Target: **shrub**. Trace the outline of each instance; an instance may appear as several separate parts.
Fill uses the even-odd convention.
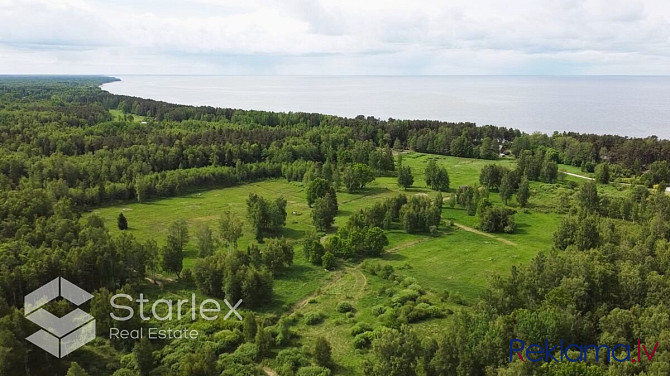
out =
[[[412,285],[417,283],[417,280],[415,278],[411,277],[405,277],[402,282],[402,285],[405,287]]]
[[[372,310],[373,315],[378,316],[379,316],[385,313],[387,309],[388,308],[382,305],[377,305],[373,307]]]
[[[359,349],[365,349],[370,347],[374,336],[373,332],[365,332],[358,335],[354,337],[353,344],[354,348]]]
[[[354,311],[354,308],[352,304],[348,302],[339,302],[336,307],[337,312],[341,313],[345,313],[349,312]]]
[[[408,286],[407,287],[408,289],[413,290],[419,293],[419,294],[423,294],[424,292],[423,288],[419,285],[420,284],[415,283]]]
[[[236,362],[244,364],[247,363],[253,363],[257,357],[258,351],[257,346],[253,343],[243,343],[237,348],[233,354],[233,356]]]
[[[354,337],[365,332],[371,332],[373,329],[371,325],[367,323],[361,322],[362,323],[358,323],[351,328],[350,334]]]
[[[398,305],[402,305],[407,302],[410,301],[414,301],[418,298],[420,294],[416,291],[409,289],[405,289],[403,290],[402,290],[392,298],[392,303]]]
[[[309,312],[305,314],[304,319],[306,324],[309,325],[316,325],[322,323],[324,319],[323,314],[319,312]]]
[[[348,318],[352,318],[355,317],[355,313],[352,311],[348,312],[347,312],[345,316]]]
[[[294,373],[298,368],[309,365],[310,363],[308,359],[299,349],[295,348],[289,348],[280,351],[277,355],[276,360],[277,364],[281,365],[285,369],[289,369]]]

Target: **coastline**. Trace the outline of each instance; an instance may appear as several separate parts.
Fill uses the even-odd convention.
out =
[[[473,122],[479,126],[491,125],[517,129],[530,134],[538,132],[550,135],[557,132],[621,136],[631,138],[655,137],[670,140],[670,109],[661,98],[667,97],[670,101],[670,76],[661,76],[668,84],[667,89],[656,84],[649,86],[656,76],[251,76],[133,75],[128,76],[114,76],[120,80],[103,84],[99,88],[113,94],[133,96],[184,105],[277,112],[306,112],[353,118],[360,115],[385,120],[389,119],[458,122]],[[637,85],[642,98],[655,89],[663,95],[653,100],[633,102],[627,98],[635,95]],[[624,90],[630,92],[610,100],[603,93],[609,90],[618,93]],[[503,86],[510,83],[519,86],[518,90]],[[573,91],[584,91],[583,97],[576,97]],[[471,79],[480,86],[471,89]]]

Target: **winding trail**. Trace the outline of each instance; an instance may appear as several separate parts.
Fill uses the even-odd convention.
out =
[[[516,243],[504,238],[494,236],[494,235],[480,231],[471,227],[466,226],[458,223],[454,223],[455,226],[463,230],[470,232],[487,237],[494,239],[508,245],[514,246],[518,246],[517,245]]]
[[[385,253],[394,253],[416,245],[427,241],[432,239],[429,237],[426,237],[418,239],[406,243],[400,244],[392,248],[385,250]]]
[[[570,176],[571,176],[584,179],[590,180],[594,180],[594,178],[589,177],[573,173],[565,171],[561,171],[559,172]]]

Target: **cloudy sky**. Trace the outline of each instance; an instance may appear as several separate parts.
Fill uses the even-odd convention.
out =
[[[670,74],[670,2],[666,0],[287,0],[280,1],[250,0],[241,1],[215,0],[174,1],[166,0],[105,0],[0,0],[0,74],[29,73],[118,74],[340,74],[397,74],[412,75],[435,74]]]

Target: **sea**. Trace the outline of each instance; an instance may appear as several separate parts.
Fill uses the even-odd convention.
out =
[[[121,80],[103,85],[103,89],[112,93],[147,98],[181,104],[286,112],[312,112],[350,117],[361,115],[385,119],[425,119],[455,122],[473,122],[479,125],[493,125],[519,129],[528,133],[537,132],[548,133],[570,131],[599,134],[612,134],[634,137],[654,136],[670,140],[670,76],[201,76],[116,75]]]

